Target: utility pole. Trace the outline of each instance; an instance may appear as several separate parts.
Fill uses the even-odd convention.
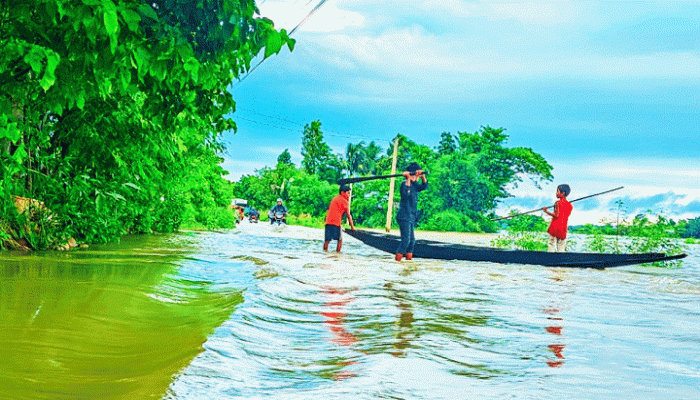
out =
[[[393,202],[395,183],[395,177],[391,177],[390,184],[388,202],[387,216],[386,221],[385,231],[390,233],[392,219],[393,209]],[[393,155],[391,176],[396,174],[398,139],[398,135],[397,135],[394,142]]]

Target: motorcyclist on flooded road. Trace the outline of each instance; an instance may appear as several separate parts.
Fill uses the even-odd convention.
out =
[[[278,198],[275,206],[269,211],[270,223],[273,224],[277,220],[281,220],[282,223],[286,224],[286,216],[288,212],[287,208],[284,206],[281,198]],[[281,218],[277,215],[281,215]]]

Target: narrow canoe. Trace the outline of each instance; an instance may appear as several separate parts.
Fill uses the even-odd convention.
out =
[[[687,254],[669,255],[662,253],[623,254],[599,253],[553,253],[537,251],[512,250],[441,242],[426,240],[416,240],[413,257],[449,260],[463,260],[489,262],[539,265],[551,267],[576,268],[590,268],[603,269],[611,267],[683,259]],[[400,242],[400,237],[386,234],[360,230],[344,230],[347,234],[374,248],[394,254]]]

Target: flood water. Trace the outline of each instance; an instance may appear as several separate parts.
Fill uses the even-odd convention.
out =
[[[182,233],[173,235],[129,237],[122,242],[66,253],[31,254],[0,253],[0,399],[471,399],[476,397],[522,399],[700,399],[700,246],[689,246],[689,256],[679,268],[632,266],[603,270],[571,270],[529,266],[455,261],[415,260],[401,263],[346,236],[342,255],[321,252],[323,231],[291,226],[278,233],[261,222],[222,233]]]

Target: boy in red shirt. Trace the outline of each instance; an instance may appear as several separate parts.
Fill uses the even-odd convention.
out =
[[[326,216],[325,224],[325,239],[323,247],[324,251],[328,251],[328,247],[331,240],[337,240],[337,252],[340,253],[342,245],[341,230],[342,218],[343,214],[347,214],[347,219],[350,226],[351,230],[355,230],[354,224],[352,218],[349,208],[350,187],[343,185],[339,189],[339,194],[332,199]]]
[[[566,236],[568,228],[568,219],[572,211],[573,207],[570,202],[566,199],[570,192],[570,187],[566,184],[562,184],[557,187],[556,197],[560,200],[555,202],[554,208],[554,212],[549,212],[547,206],[542,209],[545,213],[551,216],[552,220],[548,229],[550,237],[548,249],[549,252],[566,252]]]

